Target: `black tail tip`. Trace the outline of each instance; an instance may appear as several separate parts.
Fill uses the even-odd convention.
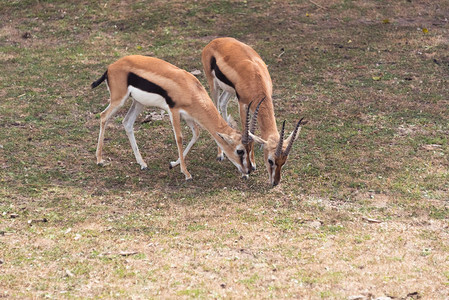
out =
[[[95,81],[91,84],[91,88],[93,89],[97,87],[99,85],[104,81],[107,79],[107,70],[99,79]]]

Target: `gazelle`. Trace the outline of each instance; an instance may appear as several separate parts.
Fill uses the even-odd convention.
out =
[[[124,57],[109,65],[106,72],[90,86],[94,88],[106,80],[107,86],[110,93],[109,105],[101,114],[100,129],[96,154],[97,162],[100,166],[104,163],[102,156],[105,128],[108,121],[124,104],[130,95],[133,99],[132,104],[123,121],[124,128],[128,137],[136,159],[142,170],[148,167],[143,160],[135,140],[133,126],[136,119],[146,106],[155,106],[167,111],[171,121],[179,154],[178,160],[170,163],[170,169],[180,164],[181,171],[187,180],[192,178],[186,167],[185,158],[190,149],[197,140],[199,135],[199,130],[197,123],[209,132],[219,146],[244,177],[251,172],[249,157],[241,139],[249,134],[242,135],[234,129],[230,127],[220,115],[203,86],[193,75],[165,61],[156,58],[134,55]],[[192,138],[183,152],[182,145],[181,116],[192,130]]]
[[[283,123],[280,135],[277,129],[272,98],[272,81],[266,65],[259,55],[249,46],[233,38],[217,38],[209,43],[202,51],[202,63],[211,91],[212,98],[225,120],[230,121],[227,111],[228,102],[233,95],[237,97],[239,106],[241,123],[245,125],[245,109],[253,99],[265,99],[261,105],[257,120],[261,131],[261,138],[254,137],[246,148],[250,156],[251,166],[255,170],[254,150],[254,141],[263,144],[264,152],[264,160],[269,176],[269,180],[272,186],[279,184],[281,177],[281,170],[287,159],[294,141],[295,141],[300,133],[302,118],[297,124],[290,136],[284,141],[285,120]],[[220,90],[224,91],[219,95]]]

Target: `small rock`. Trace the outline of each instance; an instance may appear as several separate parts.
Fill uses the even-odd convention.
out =
[[[0,264],[3,264],[4,262],[1,258],[0,260]]]
[[[10,216],[10,218],[16,218],[20,216],[16,213],[11,213]]]
[[[383,296],[375,298],[375,300],[390,300],[393,298],[386,296]]]
[[[225,283],[221,283],[220,286],[222,288],[226,288],[226,284]]]

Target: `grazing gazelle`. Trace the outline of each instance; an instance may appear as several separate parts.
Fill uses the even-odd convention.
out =
[[[261,139],[256,137],[246,146],[253,169],[255,169],[254,150],[254,141],[263,144],[265,165],[269,174],[269,181],[274,186],[280,182],[281,176],[281,170],[287,159],[293,143],[297,138],[301,129],[301,119],[297,124],[291,135],[284,142],[284,134],[285,120],[280,135],[277,129],[272,98],[272,81],[266,65],[259,55],[249,46],[233,38],[217,38],[209,43],[202,51],[202,62],[211,92],[212,97],[218,109],[224,118],[228,121],[227,106],[228,102],[232,96],[236,95],[239,106],[241,122],[245,125],[245,109],[252,100],[266,99],[261,105],[257,120],[261,131]],[[219,89],[223,91],[219,97]]]
[[[199,136],[199,129],[197,123],[209,132],[219,146],[245,178],[251,171],[249,157],[242,142],[249,134],[247,128],[243,136],[229,125],[220,115],[201,83],[191,74],[165,61],[156,58],[135,55],[123,57],[109,66],[104,74],[96,81],[92,83],[92,88],[98,87],[105,79],[110,93],[109,106],[101,113],[100,130],[96,154],[97,164],[103,165],[102,152],[105,128],[108,121],[124,104],[130,95],[133,99],[132,104],[123,121],[124,127],[137,161],[143,170],[148,166],[143,160],[135,140],[133,126],[136,119],[146,106],[154,106],[166,110],[170,117],[177,145],[179,157],[177,161],[170,163],[170,169],[180,164],[181,170],[187,180],[192,178],[185,165],[185,157]],[[184,152],[182,147],[181,116],[186,122],[191,129],[193,135]]]

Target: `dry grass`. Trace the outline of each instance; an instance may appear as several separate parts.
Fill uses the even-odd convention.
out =
[[[400,299],[443,299],[449,297],[448,201],[449,61],[448,3],[441,1],[312,1],[189,1],[110,1],[106,2],[12,1],[1,3],[0,58],[2,69],[0,76],[0,242],[0,298],[313,298],[346,299],[357,294],[366,299],[384,296]],[[106,105],[107,93],[105,87],[90,91],[89,86],[116,58],[130,54],[152,54],[188,70],[201,69],[199,57],[202,47],[217,36],[233,36],[255,47],[269,66],[274,83],[276,116],[291,125],[300,115],[309,120],[285,167],[282,184],[274,189],[267,187],[265,171],[261,169],[243,183],[230,162],[216,163],[214,143],[204,132],[186,161],[195,181],[186,183],[178,169],[168,171],[168,164],[177,154],[168,120],[136,124],[136,138],[150,170],[140,172],[121,124],[126,108],[118,115],[106,131],[105,155],[110,161],[103,169],[95,165],[95,148],[99,125],[98,114]],[[261,151],[257,151],[258,166],[262,166]]]

